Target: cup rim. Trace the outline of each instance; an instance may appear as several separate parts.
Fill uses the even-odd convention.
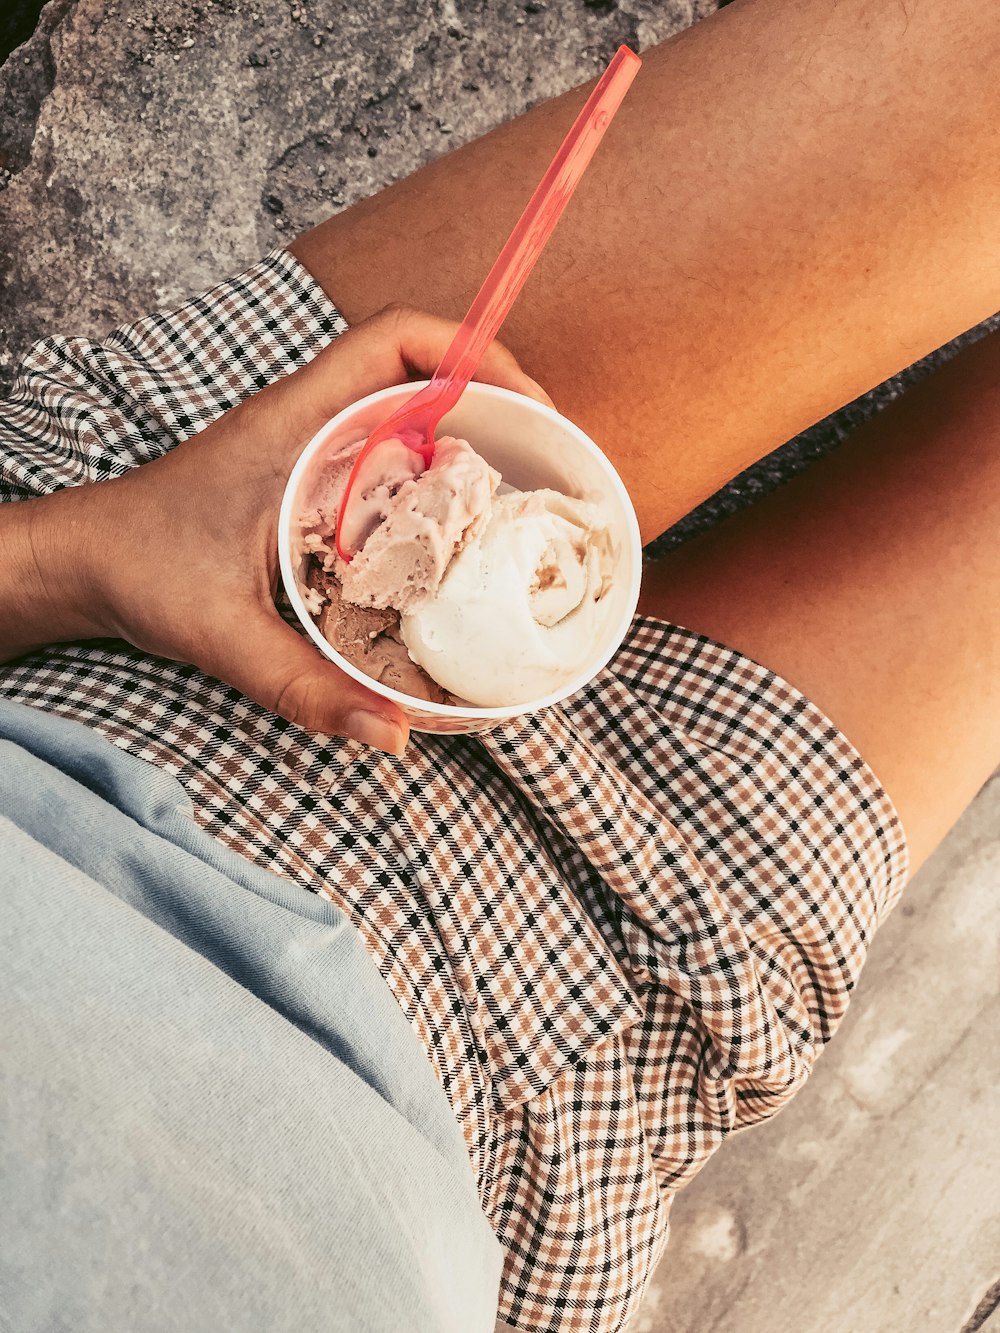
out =
[[[372,678],[338,652],[319,631],[302,598],[291,556],[291,527],[294,516],[296,494],[306,469],[340,425],[369,405],[395,396],[412,395],[430,383],[427,379],[388,386],[352,402],[321,426],[302,449],[286,482],[278,517],[278,547],[279,565],[285,591],[296,616],[317,648],[343,672],[373,692],[409,710],[440,718],[475,720],[503,720],[533,713],[561,702],[584,687],[605,667],[621,645],[635,614],[641,582],[641,538],[633,503],[621,479],[609,458],[581,428],[553,408],[516,391],[472,380],[464,392],[479,397],[516,400],[562,427],[599,463],[611,490],[618,496],[634,551],[633,584],[623,613],[608,640],[610,646],[597,660],[565,684],[543,696],[517,705],[479,706],[471,704],[441,704],[404,693]]]

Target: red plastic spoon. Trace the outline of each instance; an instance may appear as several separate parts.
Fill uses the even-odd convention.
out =
[[[521,290],[635,76],[642,61],[624,45],[616,53],[560,147],[498,257],[430,381],[369,435],[350,473],[339,510],[336,531],[336,551],[346,562],[351,559],[350,543],[344,542],[344,522],[352,492],[358,485],[363,465],[380,443],[397,438],[430,464],[435,448],[434,430],[442,418],[455,406]]]

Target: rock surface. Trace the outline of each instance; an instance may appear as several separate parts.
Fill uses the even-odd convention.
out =
[[[398,0],[346,4],[328,0],[159,0],[137,5],[90,0],[51,0],[33,37],[0,68],[0,212],[4,273],[0,310],[0,378],[35,338],[54,332],[94,335],[227,276],[300,230],[530,106],[593,75],[622,40],[642,49],[716,9],[715,0]],[[1000,1275],[1000,1197],[997,955],[1000,789],[994,781],[912,888],[879,938],[850,1018],[804,1093],[776,1122],[730,1143],[677,1204],[672,1245],[634,1333],[951,1333],[994,1325],[992,1285]],[[662,541],[666,545],[763,493],[825,451],[947,349],[755,465]]]

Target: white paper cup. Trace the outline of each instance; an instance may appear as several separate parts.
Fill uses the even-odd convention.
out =
[[[600,505],[610,525],[616,558],[613,586],[598,605],[599,617],[591,658],[576,675],[545,696],[515,705],[497,707],[439,704],[412,697],[371,678],[337,652],[321,633],[307,610],[302,594],[308,557],[303,548],[301,518],[309,509],[325,468],[362,440],[426,382],[395,385],[355,402],[329,421],[304,448],[288,480],[279,516],[278,540],[280,568],[288,599],[315,646],[339,668],[377,694],[400,704],[413,730],[441,733],[471,733],[489,730],[503,722],[551,706],[578,691],[604,667],[620,645],[634,616],[639,594],[642,554],[638,524],[632,502],[610,461],[584,432],[556,411],[510,390],[473,382],[465,390],[457,406],[441,421],[435,435],[463,437],[501,474],[503,481],[520,490],[550,488]]]

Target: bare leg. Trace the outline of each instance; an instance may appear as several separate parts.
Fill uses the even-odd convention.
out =
[[[1000,334],[975,344],[872,421],[847,444],[764,500],[669,554],[647,570],[640,609],[719,639],[771,667],[807,693],[859,748],[893,796],[911,843],[911,869],[923,862],[991,774],[1000,754]]]
[[[651,539],[757,456],[1000,306],[1000,17],[980,0],[745,0],[648,55],[644,70],[504,333],[507,341],[567,414],[581,422],[616,458]],[[917,865],[931,850],[1000,758],[996,701],[1000,647],[997,527],[1000,511],[998,351],[992,342],[971,351],[830,460],[754,510],[666,558],[647,580],[644,607],[735,645],[785,675],[831,714],[878,772],[902,814]],[[583,95],[577,92],[537,110],[301,237],[294,248],[352,320],[395,298],[460,315]]]
[[[565,413],[578,421],[612,454],[636,502],[645,538],[652,539],[746,465],[806,426],[1000,307],[1000,16],[978,0],[744,0],[652,51],[502,335]],[[460,318],[585,94],[578,90],[539,108],[303,235],[293,248],[352,321],[398,299]]]

